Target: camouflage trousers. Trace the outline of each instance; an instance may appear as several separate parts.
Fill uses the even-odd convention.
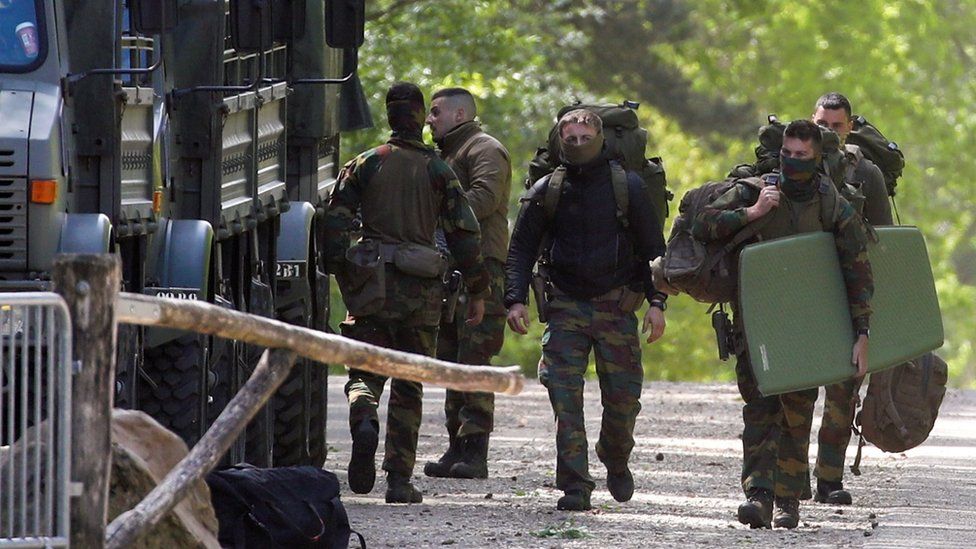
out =
[[[413,277],[397,276],[390,280],[388,272],[387,302],[383,310],[375,315],[363,317],[349,317],[340,325],[341,333],[346,337],[388,348],[434,357],[440,311],[440,281]],[[411,476],[415,464],[419,430],[422,418],[422,384],[394,378],[391,383],[387,417],[383,471]],[[387,377],[350,367],[345,392],[350,406],[349,419],[351,430],[365,419],[379,424],[377,411]]]
[[[846,452],[852,433],[851,427],[854,417],[862,379],[848,379],[840,383],[825,387],[825,397],[823,419],[818,435],[818,454],[814,475],[819,479],[830,482],[842,482]]]
[[[592,491],[595,486],[588,469],[588,444],[584,425],[583,402],[584,375],[588,365],[590,350],[594,352],[603,408],[601,429],[596,448],[597,455],[610,471],[616,471],[626,466],[634,445],[633,431],[640,406],[643,373],[636,315],[620,310],[617,298],[581,300],[557,293],[549,304],[549,322],[542,338],[543,355],[539,365],[539,380],[547,389],[555,417],[557,453],[556,466],[556,486],[563,491],[574,490]]]
[[[485,316],[480,324],[472,327],[465,324],[466,311],[460,303],[452,323],[441,323],[436,354],[439,359],[465,364],[487,365],[503,346],[506,321],[506,311],[503,303],[504,293],[504,266],[499,260],[488,258],[485,263],[490,275],[491,296],[485,300]],[[447,389],[444,407],[448,434],[460,437],[493,432],[494,408],[494,392],[464,392]]]
[[[737,355],[736,374],[739,391],[745,403],[742,411],[744,427],[742,436],[743,456],[741,479],[743,491],[747,493],[754,488],[770,489],[776,496],[801,499],[810,497],[809,462],[808,454],[814,407],[818,394],[818,389],[798,391],[772,396],[763,396],[759,391],[753,375],[747,349]]]

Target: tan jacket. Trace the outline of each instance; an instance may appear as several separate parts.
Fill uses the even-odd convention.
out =
[[[509,152],[499,141],[481,130],[479,122],[471,121],[455,127],[439,142],[441,156],[457,175],[471,207],[481,226],[482,255],[486,258],[494,258],[504,263],[507,257],[509,232],[507,216],[512,177],[512,170]]]

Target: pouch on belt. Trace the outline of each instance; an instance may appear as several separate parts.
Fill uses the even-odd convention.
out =
[[[343,300],[350,315],[357,317],[372,315],[382,310],[386,300],[385,263],[381,251],[381,245],[378,241],[363,240],[347,249],[344,265],[335,275]]]

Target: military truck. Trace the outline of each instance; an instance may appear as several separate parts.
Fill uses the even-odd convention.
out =
[[[316,242],[319,219],[336,176],[339,147],[340,84],[363,100],[355,79],[356,49],[363,43],[364,0],[0,0],[0,291],[48,289],[53,258],[60,253],[117,253],[122,258],[124,291],[205,301],[324,330],[329,308],[328,280]],[[253,368],[262,349],[193,333],[120,326],[116,405],[144,409],[191,444],[202,435]],[[326,451],[326,367],[301,362],[271,403],[230,452],[229,461],[247,460],[258,465],[323,463]]]

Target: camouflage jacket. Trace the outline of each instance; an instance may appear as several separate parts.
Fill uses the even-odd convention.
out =
[[[434,247],[434,230],[438,225],[442,228],[456,267],[463,273],[468,292],[476,297],[485,297],[489,287],[489,277],[480,252],[480,228],[463,190],[453,172],[431,149],[419,141],[393,137],[385,144],[360,154],[345,165],[330,200],[324,224],[326,265],[333,274],[345,259],[345,254],[350,245],[351,231],[357,212],[362,214],[364,236],[390,243],[411,242]],[[385,184],[397,182],[389,188],[369,188],[373,180]]]
[[[835,213],[829,232],[833,233],[847,293],[854,330],[868,329],[871,310],[870,303],[874,289],[871,266],[867,256],[867,238],[862,221],[851,205],[841,197],[837,197],[839,208]],[[703,242],[726,239],[747,225],[746,208],[756,203],[759,196],[759,190],[739,183],[707,206],[694,221],[692,231],[695,238]],[[821,186],[818,200],[832,199],[837,190],[828,183]],[[781,194],[780,206],[766,215],[775,215],[790,207],[788,198]],[[803,232],[794,226],[792,234]],[[757,238],[763,238],[762,230]],[[779,234],[774,237],[789,235]]]

